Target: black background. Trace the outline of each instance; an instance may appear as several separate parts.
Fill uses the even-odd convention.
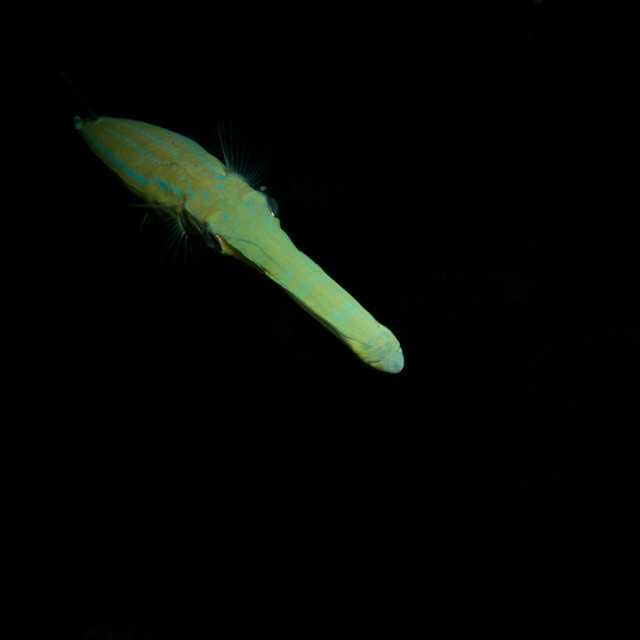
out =
[[[9,416],[11,477],[8,524],[17,536],[9,551],[19,567],[14,584],[21,638],[170,639],[289,633],[302,637],[429,634],[439,637],[616,637],[632,610],[633,592],[622,584],[638,575],[640,526],[634,486],[639,344],[635,189],[631,189],[628,18],[606,3],[516,2],[348,9],[323,5],[160,19],[153,30],[114,16],[77,16],[83,25],[69,42],[61,33],[31,80],[39,96],[26,138],[14,238],[5,242],[16,274],[5,287],[13,302],[9,393],[20,409]],[[397,335],[405,351],[405,370],[395,377],[370,370],[268,280],[234,260],[197,251],[186,263],[163,240],[162,225],[141,222],[145,214],[72,129],[72,117],[87,110],[56,72],[61,67],[98,114],[139,119],[184,133],[218,155],[217,125],[232,120],[272,144],[268,187],[280,205],[282,225],[298,245]]]

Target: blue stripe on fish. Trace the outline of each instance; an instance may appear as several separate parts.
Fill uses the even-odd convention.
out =
[[[92,136],[85,130],[84,133],[85,138],[97,149],[103,154],[112,162],[125,171],[129,175],[138,181],[142,184],[149,184],[151,181],[139,175],[132,170],[105,148]]]

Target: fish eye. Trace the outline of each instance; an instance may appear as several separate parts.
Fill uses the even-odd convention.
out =
[[[277,201],[273,197],[269,195],[267,186],[263,184],[258,190],[263,193],[267,201],[267,204],[270,212],[274,217],[278,218],[278,209],[279,209]]]
[[[270,212],[274,217],[278,218],[278,204],[276,200],[271,196],[270,195],[265,193],[266,198],[267,200],[267,204]]]

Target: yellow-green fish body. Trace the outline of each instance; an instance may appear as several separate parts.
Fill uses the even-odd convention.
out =
[[[269,197],[261,191],[253,189],[246,181],[191,139],[163,128],[138,121],[106,117],[94,119],[75,119],[75,126],[95,154],[136,194],[149,205],[172,210],[186,231],[202,233],[206,243],[255,267],[285,289],[297,302],[348,346],[368,365],[386,372],[397,373],[402,370],[404,362],[399,342],[387,328],[379,324],[356,300],[333,280],[314,262],[295,247],[272,212]]]

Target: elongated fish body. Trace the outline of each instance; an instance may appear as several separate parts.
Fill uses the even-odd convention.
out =
[[[348,346],[365,363],[381,371],[399,373],[404,363],[401,347],[393,334],[378,322],[348,293],[326,274],[316,263],[297,249],[272,213],[267,195],[253,188],[241,177],[191,139],[163,128],[138,121],[107,117],[94,119],[75,119],[75,126],[92,150],[124,183],[134,193],[151,206],[167,208],[175,212],[185,230],[202,234],[206,243],[257,268],[287,291],[297,302]]]

